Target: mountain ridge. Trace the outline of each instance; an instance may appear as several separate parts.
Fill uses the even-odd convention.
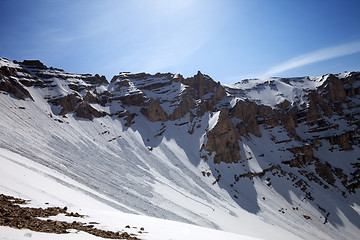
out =
[[[359,214],[356,209],[359,198],[358,188],[360,187],[359,154],[360,72],[325,75],[321,77],[287,78],[275,78],[247,80],[234,84],[222,85],[199,71],[194,77],[184,79],[180,74],[119,73],[109,83],[100,75],[70,74],[60,69],[46,67],[39,60],[16,63],[1,59],[0,69],[3,124],[3,136],[0,140],[0,146],[34,157],[40,152],[44,157],[39,161],[85,182],[89,175],[116,169],[123,173],[133,173],[132,182],[137,186],[133,187],[127,182],[125,187],[110,186],[98,177],[90,184],[94,189],[105,188],[108,195],[119,201],[118,190],[122,191],[121,196],[132,195],[129,199],[140,199],[146,196],[141,206],[132,206],[132,211],[188,222],[224,229],[226,224],[220,222],[215,215],[188,208],[157,188],[161,184],[176,194],[188,193],[192,201],[210,210],[221,205],[219,199],[235,206],[229,212],[243,209],[304,238],[309,238],[316,231],[318,238],[351,238],[359,232]],[[119,158],[129,166],[104,167],[94,161],[109,158],[107,154],[113,155],[112,160]],[[88,171],[81,166],[71,166],[77,162],[68,158],[72,154],[80,154],[74,159],[89,158],[84,162],[97,169]],[[40,150],[36,147],[17,143],[22,137],[48,147],[49,151]],[[50,139],[43,130],[37,133],[33,123],[41,130],[41,121],[54,128]],[[29,109],[41,115],[35,123],[23,119],[26,117],[34,118]],[[144,175],[152,184],[135,182]],[[157,205],[170,200],[167,210]],[[27,133],[23,126],[27,126],[35,132]],[[24,128],[15,135],[11,129]],[[91,156],[83,150],[93,148]],[[121,209],[130,202],[122,200]],[[15,117],[20,111],[26,112],[20,117]],[[135,161],[124,160],[122,154]],[[301,222],[305,226],[299,226],[296,221]],[[126,153],[124,149],[135,150]],[[231,226],[228,231],[236,231]],[[162,193],[157,195],[155,188]],[[25,109],[19,108],[26,103]],[[14,138],[9,141],[5,136]],[[161,164],[172,168],[163,168]],[[341,209],[340,215],[335,209]]]

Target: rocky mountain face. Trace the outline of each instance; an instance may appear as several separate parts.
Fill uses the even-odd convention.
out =
[[[329,74],[319,77],[248,79],[235,84],[223,85],[199,71],[194,77],[185,78],[179,74],[171,74],[121,73],[113,77],[109,84],[104,76],[84,74],[71,74],[59,69],[46,67],[39,61],[12,62],[1,58],[0,77],[0,93],[22,101],[36,102],[34,94],[45,99],[52,111],[49,116],[60,123],[65,124],[67,118],[73,116],[79,121],[110,117],[129,129],[141,121],[157,122],[161,124],[154,137],[177,138],[168,130],[172,127],[184,129],[185,133],[198,145],[196,161],[205,161],[209,167],[198,174],[204,178],[213,178],[213,185],[217,184],[227,192],[239,206],[253,213],[267,211],[264,203],[259,203],[260,192],[252,186],[255,180],[275,192],[291,204],[291,194],[296,195],[313,208],[314,212],[301,212],[301,204],[293,204],[291,209],[277,209],[280,217],[288,212],[292,212],[307,221],[334,225],[343,224],[341,216],[336,212],[337,208],[344,209],[343,214],[360,229],[359,215],[354,206],[360,203],[360,72]],[[144,144],[151,149],[156,148],[156,144],[144,139]],[[244,192],[244,185],[251,192],[257,191],[257,195]]]

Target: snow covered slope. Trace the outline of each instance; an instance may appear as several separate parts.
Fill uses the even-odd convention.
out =
[[[172,221],[138,215],[124,213],[105,204],[84,193],[85,192],[97,195],[99,194],[85,186],[63,175],[12,152],[0,148],[0,159],[2,167],[0,170],[0,189],[1,193],[18,197],[25,199],[31,199],[30,206],[46,208],[50,206],[65,206],[72,212],[76,212],[86,215],[85,219],[79,219],[86,223],[98,223],[96,227],[101,229],[121,232],[126,231],[133,234],[142,239],[166,240],[169,239],[179,240],[186,239],[214,239],[255,240],[260,238],[239,235]],[[27,229],[21,230],[0,226],[0,239],[8,240],[13,239],[29,239],[29,237],[36,239],[57,239],[61,240],[72,239],[104,239],[81,231],[69,231],[69,234],[62,234],[42,233],[31,231]],[[75,220],[71,217],[57,216],[48,219],[71,222]],[[104,196],[98,196],[102,198],[107,198]],[[140,228],[144,230],[139,233]],[[132,228],[125,228],[129,226]]]
[[[251,80],[236,84],[223,86],[200,72],[192,78],[183,79],[180,74],[138,74],[122,73],[114,77],[110,84],[101,76],[71,74],[55,68],[49,68],[36,61],[13,63],[5,59],[0,60],[0,130],[0,146],[9,156],[10,152],[23,156],[26,168],[32,169],[35,162],[63,176],[62,184],[77,189],[77,193],[123,213],[144,215],[187,223],[263,239],[354,239],[360,234],[359,199],[359,106],[359,73],[351,73],[313,78]],[[1,186],[16,194],[27,197],[26,193],[11,189],[11,183]]]

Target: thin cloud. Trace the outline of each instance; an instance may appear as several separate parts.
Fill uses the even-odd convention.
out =
[[[358,41],[327,48],[321,49],[310,53],[298,56],[278,65],[271,68],[266,72],[259,77],[267,77],[284,72],[288,70],[296,68],[313,63],[334,58],[352,54],[360,52],[360,41]]]

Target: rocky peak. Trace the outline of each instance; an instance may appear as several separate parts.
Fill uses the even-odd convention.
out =
[[[95,74],[94,76],[90,76],[85,78],[84,81],[85,81],[91,84],[108,84],[108,82],[105,76],[101,76],[101,78],[99,74]]]
[[[173,78],[174,81],[183,82],[184,81],[184,77],[180,74],[175,74]]]
[[[22,65],[29,68],[45,69],[48,69],[43,63],[38,60],[24,60],[24,61],[20,63]]]
[[[199,71],[198,72],[194,77],[187,78],[182,81],[183,84],[188,85],[194,92],[196,100],[202,98],[205,94],[209,93],[213,93],[216,86],[216,82],[208,76],[203,74]]]

